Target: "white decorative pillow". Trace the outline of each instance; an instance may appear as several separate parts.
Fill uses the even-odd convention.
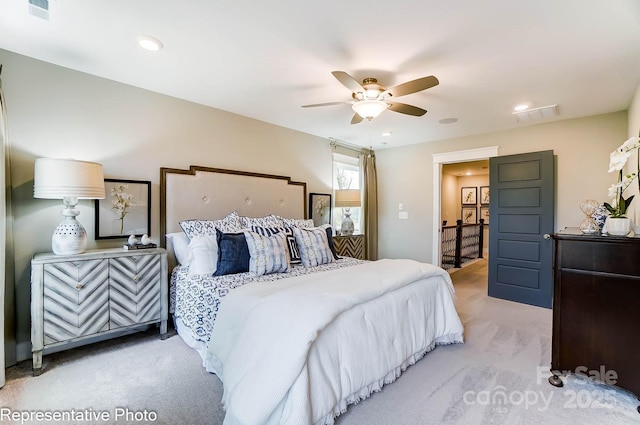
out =
[[[179,222],[180,226],[188,237],[190,239],[200,235],[207,235],[216,236],[216,228],[225,233],[237,233],[241,228],[240,217],[236,211],[233,211],[223,218],[216,220],[210,220],[192,219]]]
[[[256,226],[269,228],[276,227],[282,227],[283,224],[281,219],[274,215],[270,215],[262,217],[247,217],[241,216],[240,219],[242,229],[247,229]]]
[[[204,235],[195,236],[190,242],[188,246],[192,254],[192,260],[189,265],[189,275],[202,274],[212,274],[217,270],[218,252],[218,248],[216,240],[216,236]]]
[[[291,219],[280,217],[278,217],[282,222],[283,225],[287,227],[310,228],[314,227],[314,224],[313,219]]]
[[[334,257],[328,243],[327,233],[326,229],[319,228],[313,229],[303,229],[295,227],[293,229],[294,235],[300,254],[302,265],[305,267],[311,267],[323,264],[334,262]]]
[[[287,245],[286,234],[282,232],[274,234],[271,236],[264,236],[254,232],[247,231],[245,234],[250,256],[249,265],[249,271],[254,274],[259,275],[287,272],[289,269],[289,251]]]
[[[193,258],[193,256],[189,248],[189,239],[184,232],[176,232],[174,233],[166,234],[167,248],[168,251],[172,252],[178,264],[183,265],[189,265]]]

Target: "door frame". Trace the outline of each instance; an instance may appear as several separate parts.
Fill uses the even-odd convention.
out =
[[[498,156],[498,152],[499,146],[486,147],[432,154],[433,162],[433,198],[432,202],[433,208],[433,213],[432,264],[439,266],[441,255],[441,193],[442,171],[442,165],[447,164],[480,160]]]

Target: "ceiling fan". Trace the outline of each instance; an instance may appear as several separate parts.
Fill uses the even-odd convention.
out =
[[[439,84],[437,77],[429,76],[413,80],[394,86],[388,89],[378,84],[375,78],[365,78],[361,84],[344,71],[333,71],[332,75],[347,88],[352,91],[353,100],[304,105],[303,108],[344,104],[351,104],[355,113],[350,124],[356,124],[365,119],[370,121],[387,109],[396,112],[416,116],[423,116],[427,111],[421,108],[407,104],[389,101],[390,98],[402,96],[418,92],[435,86]]]

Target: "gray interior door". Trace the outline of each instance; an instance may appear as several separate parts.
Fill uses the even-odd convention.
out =
[[[543,235],[552,233],[554,227],[555,171],[553,150],[515,155],[494,157],[490,159],[490,181],[491,193],[490,208],[488,296],[549,308],[552,306],[552,244],[550,239],[545,239]]]

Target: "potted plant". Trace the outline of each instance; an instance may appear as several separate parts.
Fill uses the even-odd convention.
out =
[[[610,215],[607,217],[606,224],[607,233],[614,235],[623,236],[628,234],[630,229],[630,220],[626,216],[626,211],[634,198],[634,194],[625,199],[623,196],[624,192],[638,176],[638,171],[628,174],[624,174],[623,170],[633,150],[636,150],[639,162],[637,166],[640,166],[640,137],[631,137],[610,154],[610,159],[609,172],[618,172],[618,181],[609,187],[609,197],[613,199],[611,204],[605,202],[604,205]]]

